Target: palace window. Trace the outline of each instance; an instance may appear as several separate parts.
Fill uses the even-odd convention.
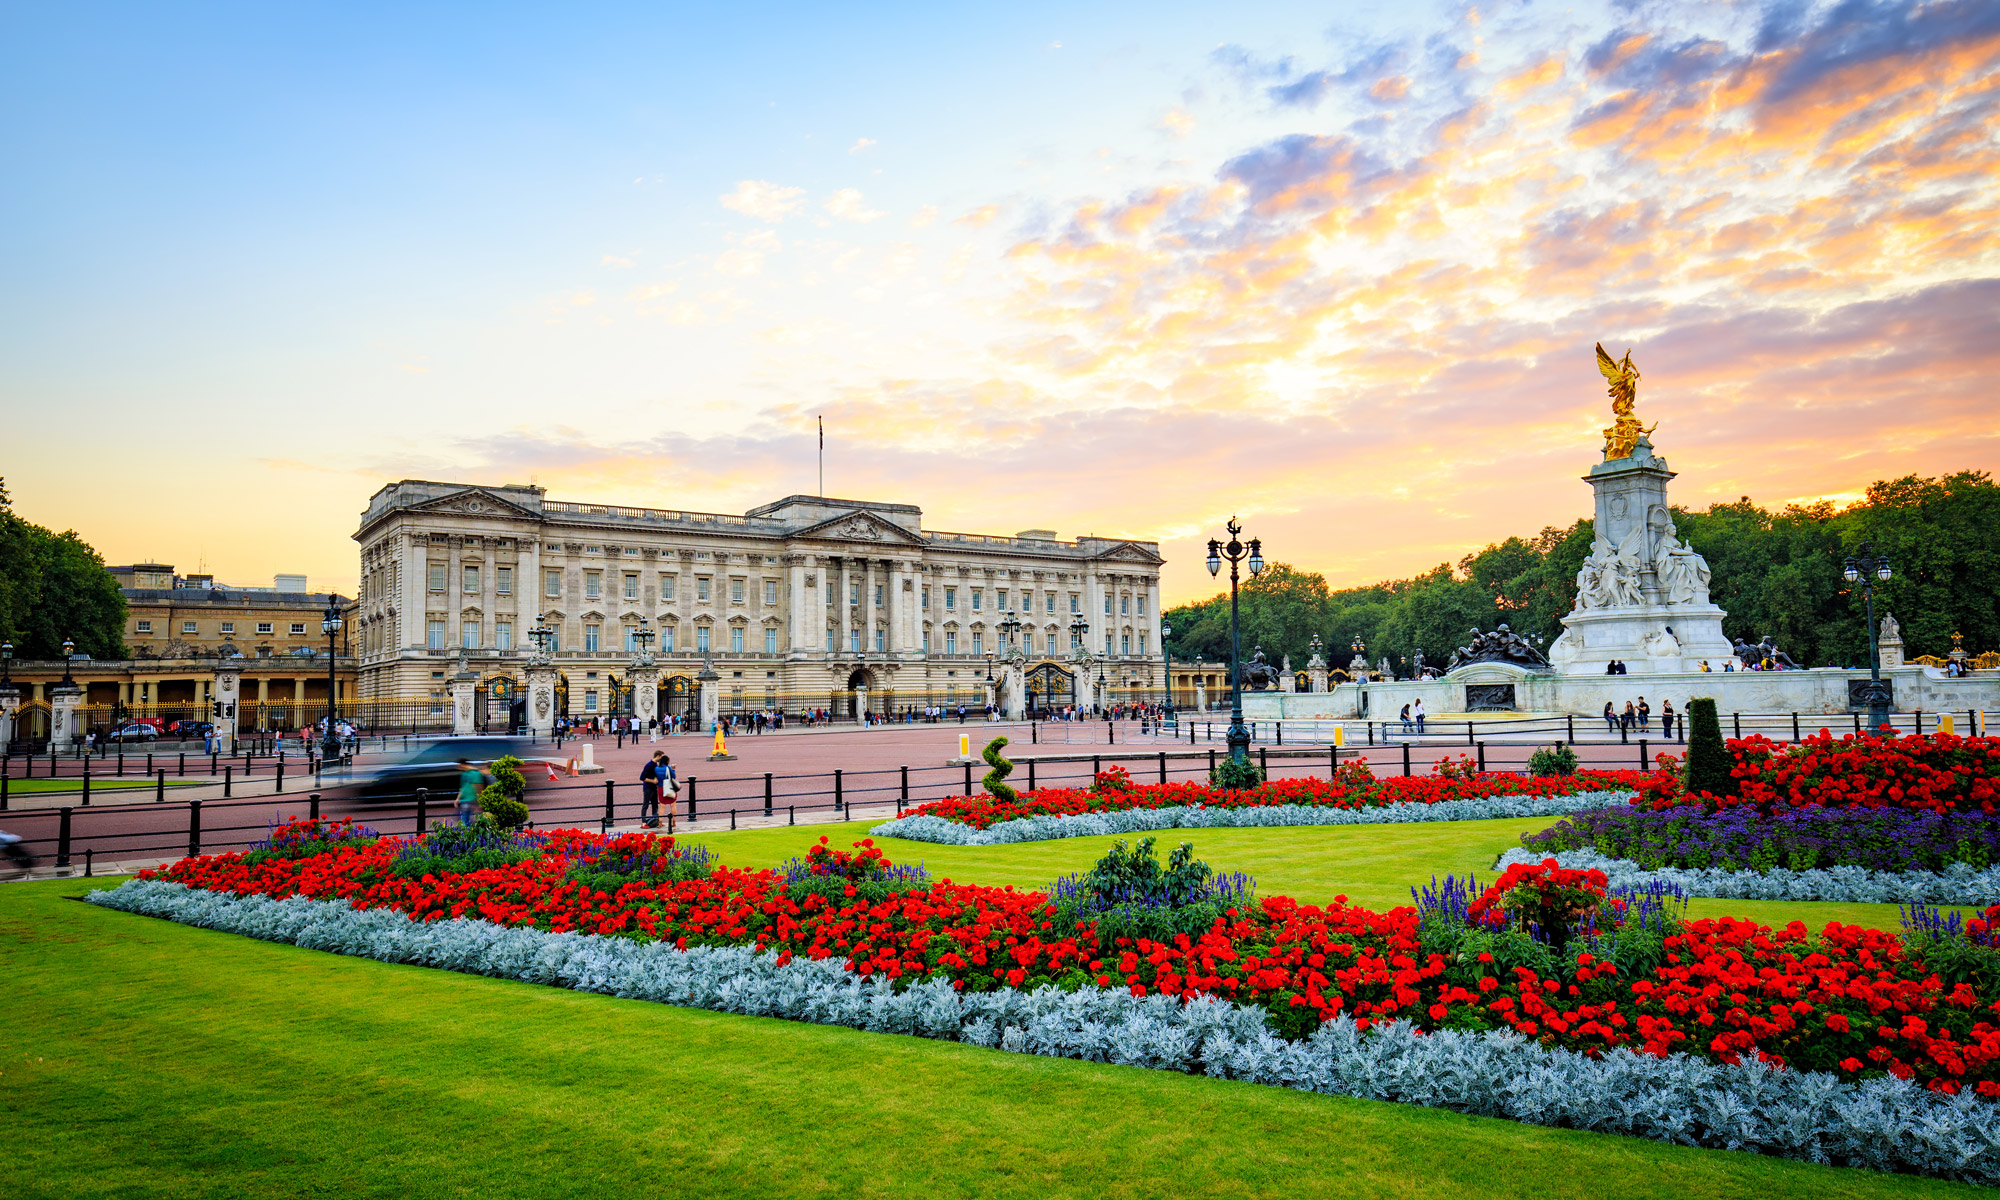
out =
[[[763,585],[763,603],[767,606],[775,606],[777,602],[777,581],[766,579]]]
[[[850,594],[849,599],[850,605],[859,605],[861,602],[861,583],[858,581],[850,581],[849,588]]]
[[[773,654],[778,651],[778,631],[776,627],[767,627],[764,631],[764,653]]]
[[[1076,613],[1080,612],[1080,594],[1072,592],[1069,597],[1070,604],[1068,609],[1072,613]]]
[[[152,631],[152,622],[149,620],[139,620],[137,624],[136,632],[140,634],[150,634]]]
[[[744,630],[740,627],[732,627],[730,631],[731,637],[731,652],[741,654],[744,650]]]
[[[1130,595],[1125,595],[1120,597],[1120,611],[1121,615],[1129,615],[1130,609]]]
[[[886,651],[886,631],[878,628],[875,632],[875,649],[878,653]]]
[[[944,606],[947,611],[955,610],[956,606],[956,589],[951,587],[944,588]]]
[[[1145,595],[1141,594],[1136,598],[1136,605],[1137,615],[1143,617],[1147,615],[1147,599]]]
[[[1143,656],[1148,652],[1147,645],[1147,635],[1144,631],[1138,634],[1138,653]]]
[[[1109,616],[1113,614],[1111,594],[1107,593],[1104,598],[1104,615]]]
[[[623,577],[623,599],[635,601],[639,599],[639,575],[635,573],[626,573]]]
[[[560,570],[547,570],[545,574],[545,595],[549,597],[560,597],[562,593],[562,574]]]
[[[669,574],[661,574],[659,578],[660,598],[662,602],[670,602],[676,599],[676,577]]]
[[[950,654],[957,654],[957,636],[955,632],[948,631],[945,636],[945,653]]]
[[[697,592],[696,597],[698,601],[705,602],[709,600],[711,595],[711,576],[698,576],[696,580],[697,586]]]
[[[879,608],[885,606],[886,602],[885,591],[885,585],[877,583],[874,589],[874,603]]]
[[[441,619],[431,619],[426,622],[426,647],[432,651],[442,651],[445,647],[446,625],[445,621]]]
[[[220,626],[220,631],[222,635],[227,636],[233,635],[235,631],[234,622],[222,622]]]
[[[1108,655],[1113,652],[1113,635],[1107,632],[1104,636],[1104,652]]]
[[[585,583],[585,598],[590,599],[595,599],[600,597],[602,593],[602,572],[596,571],[586,571],[584,575]]]
[[[931,591],[929,587],[925,587],[921,589],[920,602],[920,610],[928,610],[930,607]]]
[[[513,590],[513,568],[504,566],[496,567],[496,593],[500,595],[511,595]]]
[[[629,653],[636,652],[638,648],[636,636],[637,628],[633,626],[624,626],[623,630],[625,651]]]
[[[256,628],[258,635],[270,635],[273,631],[273,625],[269,622],[258,622]]]
[[[480,570],[479,565],[463,565],[462,570],[462,591],[467,594],[475,594],[481,591]]]
[[[996,610],[1007,610],[1008,594],[1007,589],[1001,589],[996,592]]]
[[[923,632],[921,643],[923,654],[929,655],[931,648],[931,633],[927,630]]]
[[[1121,635],[1121,653],[1128,655],[1131,653],[1131,635]]]
[[[696,652],[706,654],[710,649],[710,626],[697,626],[697,643]]]
[[[461,645],[467,649],[476,649],[480,646],[481,623],[478,619],[461,620]]]
[[[598,693],[595,689],[586,691],[584,699],[585,703],[584,707],[586,712],[594,712],[598,711],[599,703],[599,698]]]
[[[198,626],[196,621],[189,620],[182,623],[181,630],[183,635],[193,635],[197,633]]]
[[[509,651],[513,649],[513,626],[511,621],[496,621],[495,628],[495,648],[502,651]]]
[[[428,564],[428,590],[432,592],[442,592],[446,590],[446,564],[441,562]]]
[[[972,654],[978,655],[983,653],[983,632],[973,632],[971,636],[972,640]]]
[[[826,632],[826,648],[829,653],[836,652],[838,649],[837,638],[838,634],[836,629],[829,627]]]
[[[1053,592],[1046,594],[1046,612],[1053,615],[1057,609],[1057,595]]]
[[[732,578],[730,582],[731,598],[732,603],[740,604],[745,602],[745,580],[741,578]]]
[[[304,636],[306,632],[306,627],[304,623],[296,622],[291,624],[289,630],[290,636]]]
[[[596,652],[600,650],[601,632],[601,625],[594,623],[584,624],[583,630],[584,644],[583,649],[587,652]]]
[[[861,636],[861,631],[857,629],[851,629],[849,632],[849,648],[850,652],[857,653],[862,650]]]
[[[662,652],[672,654],[676,649],[675,641],[676,627],[670,625],[662,628],[659,632],[661,643]]]
[[[971,592],[971,609],[974,611],[980,611],[982,607],[982,599],[983,593],[981,589],[974,588]]]

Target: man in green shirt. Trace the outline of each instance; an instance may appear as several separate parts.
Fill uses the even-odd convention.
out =
[[[457,815],[461,824],[470,824],[475,819],[478,795],[485,782],[484,772],[466,760],[458,760],[459,773],[459,790],[457,800]]]

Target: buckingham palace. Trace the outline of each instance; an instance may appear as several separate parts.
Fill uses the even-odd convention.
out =
[[[442,715],[461,699],[477,707],[458,719],[484,729],[566,716],[693,714],[705,696],[716,712],[825,710],[841,718],[933,705],[1061,707],[1147,700],[1160,696],[1165,674],[1158,637],[1160,553],[1155,542],[1089,537],[1065,541],[1043,528],[1008,536],[926,531],[918,506],[795,495],[735,515],[550,500],[538,485],[495,486],[403,480],[374,494],[355,534],[362,560],[354,632],[359,700],[363,711]],[[538,673],[548,681],[531,718],[525,710]]]

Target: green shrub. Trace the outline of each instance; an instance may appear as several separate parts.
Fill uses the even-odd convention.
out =
[[[1261,785],[1264,781],[1263,773],[1252,759],[1247,757],[1240,761],[1232,757],[1227,757],[1220,760],[1210,774],[1210,782],[1213,786],[1229,790],[1247,790]]]
[[[985,789],[997,802],[1006,803],[1016,800],[1018,793],[1003,781],[1013,771],[1013,763],[1001,756],[1000,751],[1009,744],[1009,739],[1003,735],[992,740],[982,752],[982,759],[992,768],[983,778],[982,782]]]
[[[523,799],[526,789],[526,780],[521,770],[522,760],[511,754],[494,761],[491,767],[492,782],[480,791],[477,798],[478,807],[493,818],[500,828],[516,828],[527,823],[531,814]]]
[[[459,874],[523,862],[540,856],[544,839],[538,834],[521,834],[501,828],[491,816],[482,815],[465,824],[441,824],[431,829],[422,839],[404,844],[386,868],[390,875],[405,878]]]
[[[1087,874],[1059,879],[1050,891],[1058,914],[1057,928],[1064,931],[1095,921],[1099,943],[1113,944],[1117,938],[1168,940],[1179,934],[1198,935],[1226,916],[1229,909],[1250,903],[1255,881],[1241,874],[1219,876],[1204,862],[1194,859],[1191,844],[1181,843],[1162,866],[1155,850],[1155,838],[1147,837],[1131,848],[1120,838]]]
[[[1574,750],[1564,742],[1554,746],[1537,749],[1527,761],[1530,775],[1541,777],[1564,776],[1575,776],[1579,763]]]
[[[1738,795],[1739,783],[1732,775],[1733,757],[1723,741],[1715,699],[1702,697],[1690,699],[1687,706],[1688,736],[1685,788],[1688,793],[1704,792],[1720,797]]]

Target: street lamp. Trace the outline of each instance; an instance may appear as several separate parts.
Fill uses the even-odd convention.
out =
[[[326,725],[322,742],[322,760],[330,764],[340,758],[340,743],[335,724],[336,716],[336,638],[343,625],[335,595],[329,594],[327,607],[323,615],[321,626],[328,639],[328,691]]]
[[[1871,543],[1863,542],[1857,555],[1846,557],[1842,576],[1850,584],[1859,582],[1862,586],[1865,604],[1871,675],[1870,681],[1861,691],[1861,698],[1868,705],[1870,729],[1878,729],[1889,722],[1889,689],[1881,681],[1879,642],[1872,598],[1873,585],[1876,580],[1887,581],[1893,576],[1888,556],[1875,554]]]
[[[10,673],[11,661],[14,656],[14,648],[11,641],[0,642],[0,688],[7,688],[11,686],[11,678]]]
[[[61,684],[66,687],[74,687],[74,681],[71,674],[72,660],[74,652],[74,641],[66,638],[62,645],[62,649],[65,666],[65,672]]]
[[[546,624],[546,614],[537,614],[536,625],[529,630],[529,636],[535,645],[538,655],[544,657],[548,656],[556,632]]]
[[[1172,632],[1172,627],[1168,618],[1162,613],[1160,624],[1160,635],[1164,664],[1165,701],[1162,714],[1171,721],[1175,711],[1172,693],[1171,660],[1170,644],[1168,640]]]
[[[1230,539],[1226,545],[1213,538],[1209,542],[1206,563],[1212,576],[1218,575],[1225,557],[1230,565],[1231,596],[1231,721],[1226,738],[1232,762],[1246,763],[1250,734],[1244,723],[1241,696],[1240,624],[1238,598],[1239,573],[1238,564],[1246,560],[1252,576],[1260,575],[1264,567],[1260,539],[1252,538],[1246,547],[1239,539],[1242,528],[1236,517],[1232,516],[1226,526]]]
[[[637,646],[637,653],[641,660],[648,660],[650,646],[656,635],[651,629],[647,618],[642,617],[640,626],[633,634],[633,639]]]
[[[1072,639],[1071,661],[1078,666],[1072,678],[1081,682],[1089,680],[1088,669],[1091,659],[1086,640],[1091,626],[1081,611],[1075,611],[1069,623],[1069,629]],[[1092,691],[1090,698],[1093,708],[1095,699],[1094,684],[1090,684]]]

